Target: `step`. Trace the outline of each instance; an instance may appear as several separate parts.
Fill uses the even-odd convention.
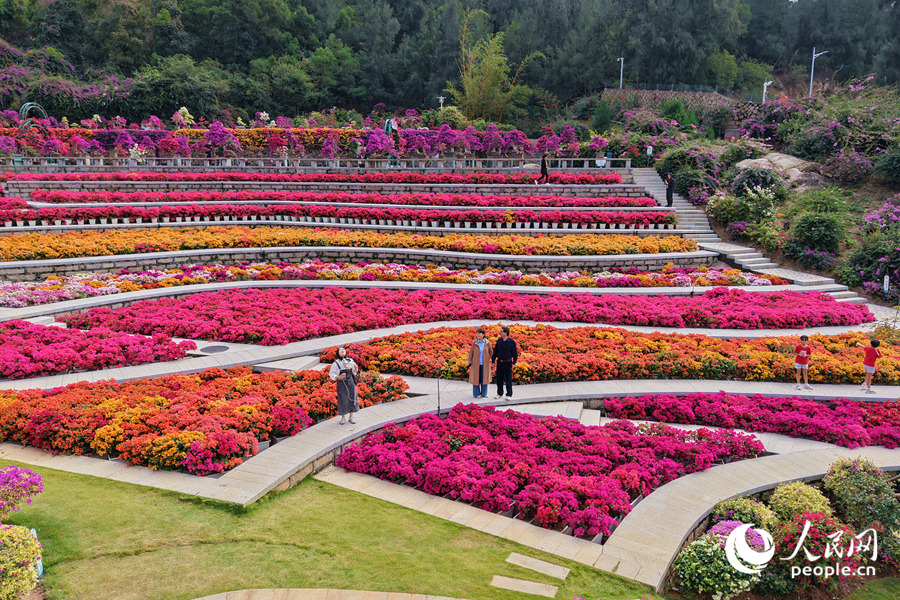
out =
[[[859,298],[859,296],[854,292],[848,290],[844,291],[827,292],[836,299],[842,299]]]
[[[569,569],[552,563],[513,552],[506,560],[506,562],[558,579],[565,580],[570,571]]]
[[[759,252],[755,252],[751,251],[743,252],[740,251],[736,252],[731,252],[726,254],[726,257],[738,260],[757,258],[762,258],[763,254]]]
[[[599,426],[602,415],[602,411],[593,409],[584,409],[579,420],[581,424],[588,426]]]
[[[516,592],[520,594],[528,594],[554,598],[558,591],[558,587],[546,584],[502,576],[498,575],[494,575],[490,584],[491,586]]]
[[[857,304],[865,304],[867,299],[858,296],[855,298],[841,298],[837,299],[837,303],[838,302]]]

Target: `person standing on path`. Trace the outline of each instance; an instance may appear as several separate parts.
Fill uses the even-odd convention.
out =
[[[540,176],[536,182],[536,184],[549,184],[549,175],[548,154],[544,153],[542,156],[540,170]]]
[[[812,389],[808,381],[808,375],[809,361],[811,354],[811,348],[808,343],[808,335],[801,335],[800,340],[800,345],[795,347],[795,359],[796,381],[796,389],[801,390],[801,373],[805,389],[810,390]]]
[[[868,394],[874,394],[875,392],[871,387],[872,380],[876,371],[876,362],[878,358],[881,358],[882,354],[879,349],[880,341],[874,338],[870,343],[870,347],[865,347],[865,353],[863,362],[863,366],[865,373],[865,380],[861,388]]]
[[[492,361],[496,361],[497,365],[496,369],[497,385],[497,399],[503,397],[504,385],[506,389],[506,400],[512,399],[512,371],[518,359],[518,351],[516,341],[509,337],[510,329],[506,325],[501,328],[500,338],[495,345]]]
[[[488,385],[491,377],[492,351],[491,343],[485,337],[486,332],[484,328],[478,328],[476,331],[476,338],[472,343],[470,350],[468,363],[469,367],[469,381],[473,386],[473,398],[488,398]]]
[[[336,381],[337,389],[337,395],[338,413],[341,417],[339,424],[345,424],[345,417],[349,414],[349,422],[355,425],[354,413],[359,411],[357,392],[357,387],[359,368],[353,359],[349,357],[346,348],[342,346],[338,348],[338,358],[332,363],[329,374],[331,380]]]
[[[670,171],[665,178],[667,207],[673,207],[674,198],[673,197],[675,189],[675,179],[673,174]]]

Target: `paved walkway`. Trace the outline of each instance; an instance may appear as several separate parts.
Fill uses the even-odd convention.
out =
[[[438,327],[457,327],[472,328],[491,323],[493,320],[465,320],[403,325],[398,327],[370,330],[301,341],[279,346],[257,346],[246,344],[232,344],[197,340],[198,348],[223,345],[229,348],[225,351],[166,362],[149,363],[140,365],[16,380],[0,380],[0,389],[50,389],[82,381],[99,381],[109,379],[125,381],[147,377],[157,377],[168,374],[193,374],[209,368],[228,368],[241,365],[258,365],[265,369],[268,364],[291,364],[280,362],[289,359],[321,354],[324,350],[340,345],[365,342],[376,338],[403,333],[426,331]],[[780,336],[798,336],[801,330],[758,330],[673,328],[626,326],[608,326],[601,324],[524,321],[506,321],[531,326],[540,324],[565,329],[576,327],[612,327],[642,333],[664,333],[697,334],[723,339]],[[831,335],[865,330],[868,323],[858,326],[823,327],[804,329],[803,333]]]

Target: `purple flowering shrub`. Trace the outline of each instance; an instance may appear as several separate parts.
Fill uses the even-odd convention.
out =
[[[849,185],[853,185],[859,183],[867,178],[873,172],[873,163],[865,156],[851,149],[841,149],[839,152],[831,156],[825,163],[825,169],[828,176],[842,184]]]
[[[23,501],[27,504],[30,504],[34,496],[43,491],[42,478],[28,469],[12,466],[0,469],[0,519],[5,519],[10,513],[18,510]]]

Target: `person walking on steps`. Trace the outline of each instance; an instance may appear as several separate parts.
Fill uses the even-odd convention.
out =
[[[517,344],[513,339],[509,337],[510,329],[506,326],[502,326],[500,338],[495,345],[492,361],[496,361],[497,365],[496,369],[497,385],[497,399],[503,397],[504,387],[506,391],[506,400],[512,399],[512,372],[518,358]]]
[[[349,422],[355,425],[354,413],[359,411],[357,392],[357,385],[359,373],[359,368],[353,359],[348,356],[346,348],[342,346],[338,348],[338,357],[332,364],[328,375],[332,381],[336,381],[337,389],[337,395],[338,413],[341,417],[339,425],[345,424],[345,417],[349,414]]]
[[[673,174],[670,172],[665,176],[666,193],[667,207],[673,207],[674,198],[673,197],[675,189],[675,179]]]
[[[485,338],[485,328],[478,328],[476,331],[476,338],[471,345],[468,364],[469,368],[469,381],[473,386],[473,398],[488,398],[488,386],[491,376],[492,354],[492,349],[490,341]]]
[[[536,182],[536,184],[549,184],[549,175],[548,154],[544,153],[542,156],[540,170],[540,176]]]

